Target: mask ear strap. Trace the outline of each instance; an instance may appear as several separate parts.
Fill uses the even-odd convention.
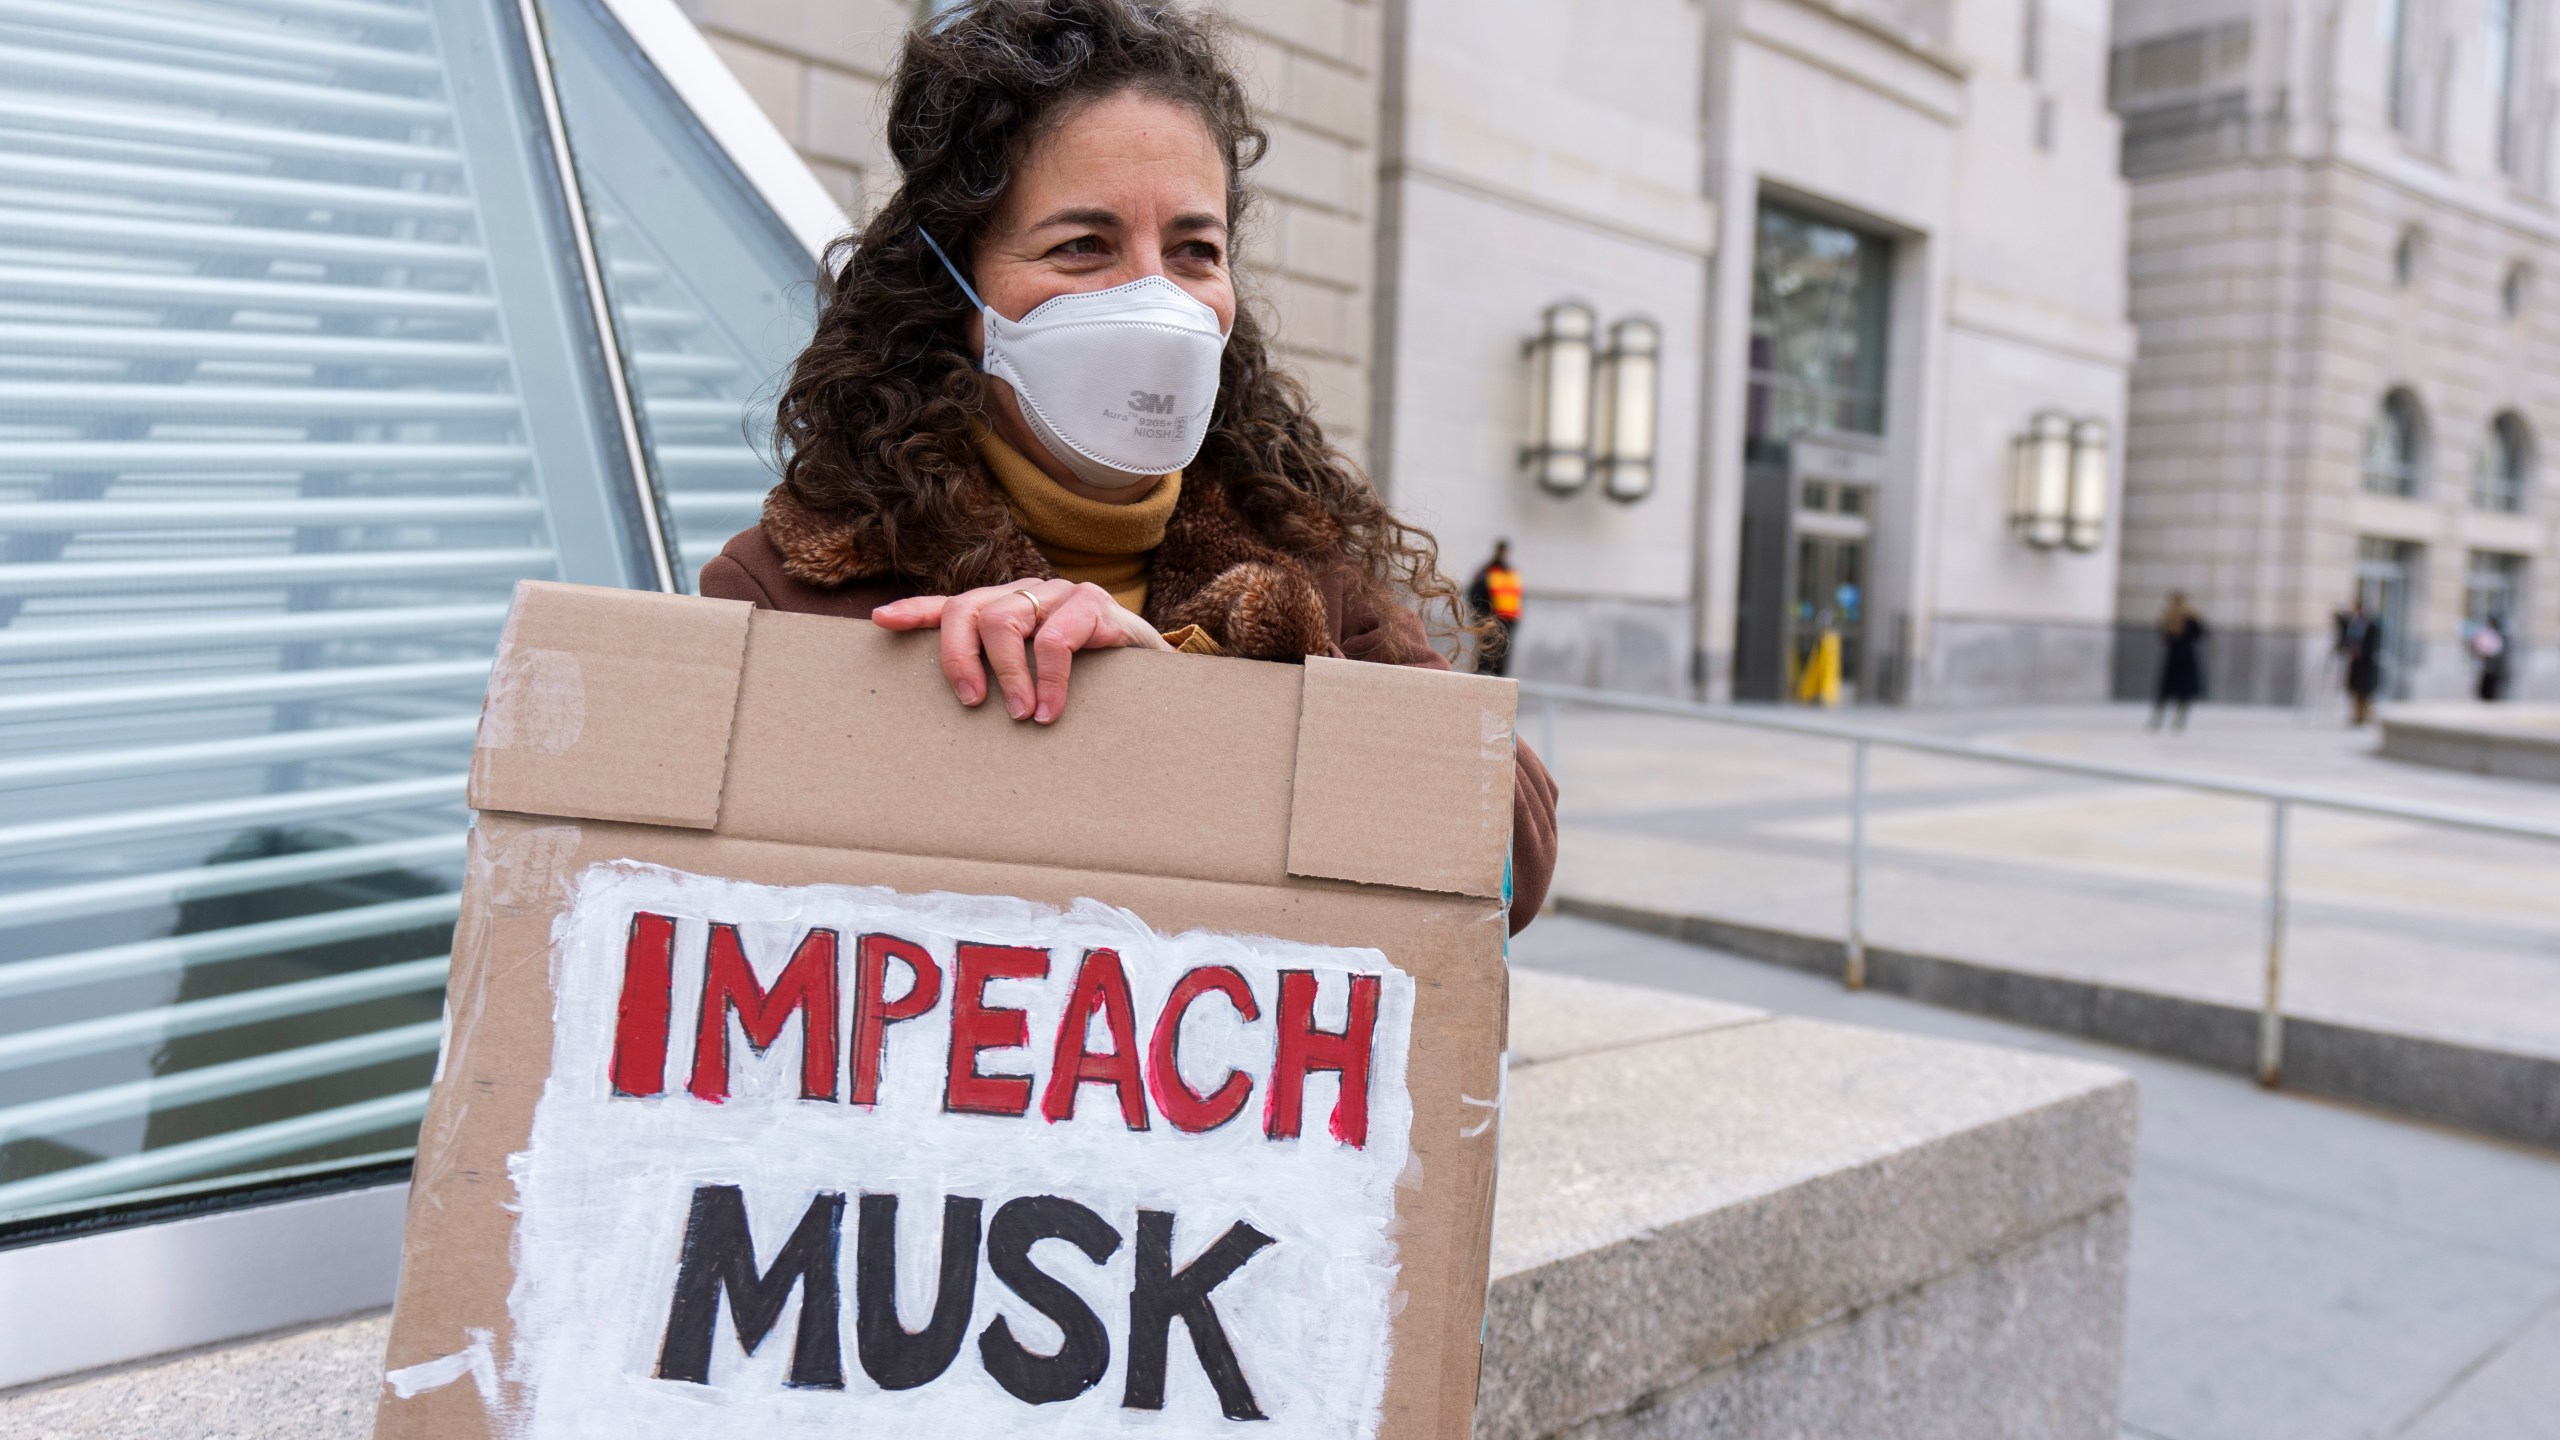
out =
[[[919,226],[916,231],[945,267],[947,271],[964,292],[974,307],[983,310],[987,308],[967,279],[962,276],[947,254],[928,232]]]

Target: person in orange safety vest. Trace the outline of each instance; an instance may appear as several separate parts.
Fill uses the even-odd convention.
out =
[[[1506,675],[1511,655],[1511,641],[1522,610],[1522,589],[1519,573],[1510,566],[1507,539],[1496,541],[1492,557],[1476,574],[1465,591],[1470,620],[1480,624],[1489,620],[1495,630],[1478,645],[1475,666],[1477,674]]]

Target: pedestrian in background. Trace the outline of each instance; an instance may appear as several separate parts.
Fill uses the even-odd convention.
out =
[[[2171,592],[2159,622],[2163,645],[2162,661],[2155,690],[2155,702],[2148,728],[2157,730],[2170,707],[2174,705],[2173,730],[2182,732],[2192,703],[2204,695],[2200,648],[2209,631],[2183,592]]]
[[[2493,611],[2473,633],[2468,644],[2479,665],[2477,695],[2482,702],[2496,702],[2502,699],[2508,680],[2511,645],[2503,615]]]
[[[2383,635],[2380,621],[2368,613],[2360,595],[2347,610],[2336,615],[2336,653],[2345,665],[2345,687],[2352,703],[2351,725],[2362,726],[2370,720],[2372,697],[2379,685]]]
[[[1522,610],[1521,580],[1509,561],[1507,539],[1496,541],[1492,556],[1476,573],[1465,591],[1471,619],[1479,628],[1490,622],[1491,631],[1481,631],[1475,662],[1476,674],[1507,676],[1513,638]]]

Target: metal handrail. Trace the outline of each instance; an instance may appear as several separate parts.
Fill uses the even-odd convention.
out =
[[[1876,745],[1982,763],[2126,783],[2153,785],[2264,802],[2270,806],[2264,992],[2260,1020],[2258,1076],[2270,1088],[2281,1082],[2283,1034],[2281,995],[2288,904],[2286,890],[2291,810],[2297,806],[2407,821],[2529,840],[2560,843],[2560,822],[2513,818],[2456,808],[2385,800],[2302,787],[2264,784],[2147,767],[2068,758],[1791,714],[1596,690],[1536,681],[1522,681],[1522,696],[1543,702],[1542,750],[1552,764],[1558,752],[1557,715],[1560,704],[1661,715],[1845,743],[1852,747],[1847,912],[1843,980],[1848,989],[1864,987],[1867,967],[1863,914],[1869,750]]]

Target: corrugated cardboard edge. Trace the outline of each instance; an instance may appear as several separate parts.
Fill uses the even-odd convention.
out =
[[[708,830],[717,822],[752,606],[742,602],[529,581],[519,583],[484,703],[467,793],[474,809]]]
[[[1069,703],[1051,726],[1014,721],[998,702],[962,707],[942,674],[938,632],[892,633],[867,621],[759,609],[749,629],[718,829],[723,835],[914,854],[1045,864],[1066,857],[1095,868],[1255,883],[1283,882],[1303,674],[1296,666],[1122,649],[1081,653],[1073,661]]]
[[[1306,665],[1293,788],[1288,864],[1290,874],[1500,899],[1509,855],[1515,756],[1516,683],[1503,679],[1314,657]]]

